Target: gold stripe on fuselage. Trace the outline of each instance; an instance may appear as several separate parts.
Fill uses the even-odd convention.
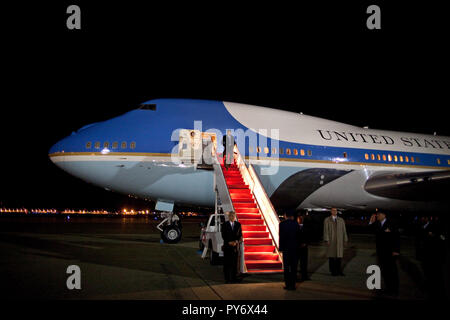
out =
[[[249,156],[245,156],[245,160],[254,160],[277,161],[275,160],[284,161],[295,162],[312,163],[333,164],[348,165],[371,166],[393,167],[416,168],[434,169],[445,170],[450,170],[449,167],[428,166],[413,164],[403,164],[381,163],[358,162],[342,161],[319,160],[311,159],[282,158],[259,157]],[[56,153],[49,154],[49,157],[68,156],[136,156],[159,157],[170,157],[173,155],[170,153],[151,153],[129,152],[110,152],[106,154],[102,154],[101,152],[58,152]]]
[[[377,163],[361,162],[339,161],[322,160],[308,159],[279,158],[259,157],[250,157],[246,156],[245,159],[272,161],[278,159],[279,161],[300,162],[318,163],[329,164],[351,165],[370,166],[396,167],[417,168],[437,169],[444,170],[450,170],[450,167],[427,166],[423,165],[407,164]]]
[[[49,157],[66,156],[159,156],[164,157],[171,156],[171,154],[169,153],[151,153],[129,152],[111,152],[104,154],[100,152],[57,152],[48,155]]]

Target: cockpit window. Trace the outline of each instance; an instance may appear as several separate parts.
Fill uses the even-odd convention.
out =
[[[156,111],[156,104],[141,104],[140,106],[139,104],[139,109],[144,110],[149,110]]]

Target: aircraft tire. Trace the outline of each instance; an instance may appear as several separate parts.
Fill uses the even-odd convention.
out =
[[[177,243],[181,240],[182,234],[181,229],[176,226],[167,226],[163,231],[161,234],[161,236],[162,240],[166,243],[173,244]]]

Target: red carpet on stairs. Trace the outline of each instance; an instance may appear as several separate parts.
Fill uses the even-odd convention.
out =
[[[224,168],[222,160],[222,169],[230,194],[231,199],[236,212],[237,219],[241,223],[242,227],[244,242],[244,251],[246,268],[248,273],[282,272],[282,264],[273,244],[271,236],[264,221],[249,187],[245,184],[240,172],[235,164],[231,165],[228,169]]]

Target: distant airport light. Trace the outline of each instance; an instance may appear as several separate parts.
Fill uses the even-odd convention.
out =
[[[102,209],[90,210],[76,210],[67,208],[61,211],[53,208],[52,209],[38,208],[34,208],[29,210],[25,208],[8,208],[2,207],[0,209],[0,213],[22,213],[29,214],[27,213],[36,214],[78,214],[82,215],[84,214],[97,215],[114,214],[119,215],[117,214],[130,215],[147,215],[153,213],[149,210],[124,209],[117,211],[110,212],[107,210]],[[192,212],[186,213],[180,213],[189,216],[196,216],[199,214]]]

